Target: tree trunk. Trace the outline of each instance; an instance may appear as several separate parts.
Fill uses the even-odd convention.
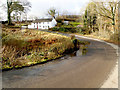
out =
[[[112,17],[112,22],[113,32],[114,34],[116,30],[115,29],[115,14],[113,10],[113,7],[111,7]]]
[[[102,22],[102,18],[101,16],[99,23],[99,35],[101,35],[103,30],[102,31],[103,20]]]
[[[8,25],[11,25],[11,14],[8,9]]]
[[[104,29],[103,33],[104,31],[103,35],[105,38],[109,36],[107,35],[106,30],[106,24],[104,24]]]
[[[7,9],[8,21],[8,25],[11,25],[11,15],[10,8],[10,4],[12,4],[12,2],[10,3],[9,4],[8,0],[7,1]]]
[[[113,33],[115,33],[116,32],[115,25],[112,25],[113,29]]]

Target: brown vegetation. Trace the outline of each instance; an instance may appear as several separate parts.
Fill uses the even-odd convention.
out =
[[[33,30],[11,30],[3,28],[2,41],[2,61],[3,59],[2,65],[2,69],[19,68],[24,66],[28,66],[39,63],[53,59],[57,58],[62,56],[66,50],[74,49],[74,45],[70,37],[68,37],[56,34],[41,31]]]

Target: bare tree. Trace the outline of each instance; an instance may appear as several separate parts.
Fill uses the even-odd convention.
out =
[[[7,0],[7,10],[8,20],[8,24],[11,24],[11,14],[13,11],[17,13],[15,14],[19,13],[21,16],[21,12],[26,12],[29,8],[30,6],[31,8],[30,2],[21,2],[21,0],[14,1],[12,0]]]
[[[111,20],[111,23],[113,27],[114,33],[115,31],[115,16],[117,11],[118,3],[116,2],[95,2],[96,4],[96,8],[97,6],[96,11],[99,15],[109,19]]]
[[[55,18],[56,14],[58,13],[55,8],[50,8],[48,11],[48,15],[49,15],[54,18]]]

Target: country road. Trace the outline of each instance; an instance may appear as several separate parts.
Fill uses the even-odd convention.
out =
[[[39,65],[34,66],[21,69],[8,71],[4,71],[2,74],[2,81],[3,88],[100,88],[103,83],[107,78],[109,74],[113,68],[116,64],[118,56],[117,58],[116,50],[114,48],[107,44],[106,43],[87,39],[80,38],[78,39],[83,40],[90,41],[90,45],[88,46],[86,55],[80,55],[72,56],[72,57],[68,55],[63,58],[49,62],[45,64]]]

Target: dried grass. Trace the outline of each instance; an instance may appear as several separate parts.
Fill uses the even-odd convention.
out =
[[[20,67],[27,66],[38,63],[48,60],[54,59],[60,57],[65,51],[66,50],[73,48],[74,48],[74,46],[70,37],[68,37],[56,34],[45,32],[33,30],[25,30],[22,32],[19,30],[14,30],[14,33],[13,30],[3,30],[3,36],[2,40],[3,44],[2,46],[3,50],[2,60],[3,58],[2,67],[3,65],[2,69],[16,68]]]

